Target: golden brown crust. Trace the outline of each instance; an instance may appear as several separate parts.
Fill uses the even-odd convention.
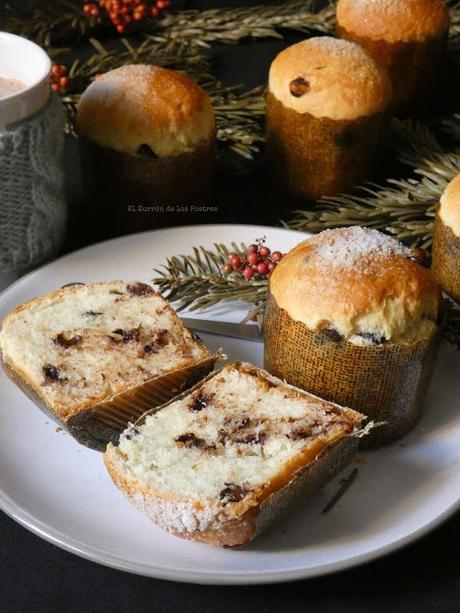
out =
[[[374,428],[369,435],[361,439],[364,447],[379,447],[398,439],[410,431],[420,418],[431,378],[440,337],[439,329],[429,338],[410,344],[384,344],[376,346],[360,347],[345,341],[340,341],[312,331],[300,321],[295,321],[277,302],[269,291],[264,324],[265,337],[264,354],[264,367],[276,376],[292,384],[331,401],[362,411],[374,422],[385,422],[381,426]]]
[[[147,145],[155,155],[160,157],[176,155],[194,150],[201,142],[213,139],[215,132],[215,120],[208,94],[191,79],[185,75],[163,68],[147,65],[127,65],[120,68],[107,72],[94,81],[83,94],[78,107],[77,122],[80,134],[102,146],[129,153],[136,154],[142,145]]]
[[[138,509],[145,513],[163,529],[179,537],[219,546],[231,547],[245,544],[270,525],[288,508],[296,501],[315,492],[352,460],[358,443],[352,436],[363,420],[364,416],[352,410],[338,407],[343,418],[343,428],[332,437],[323,440],[319,439],[311,447],[288,463],[266,484],[252,491],[241,501],[228,506],[216,505],[207,505],[205,501],[194,501],[157,491],[151,486],[121,472],[118,467],[113,445],[109,445],[104,456],[104,463],[114,483]],[[237,367],[240,371],[259,376],[261,383],[265,382],[269,385],[283,385],[282,381],[251,365],[236,363],[225,366],[225,370]],[[288,396],[310,395],[288,386],[284,391]],[[330,404],[319,398],[315,400],[330,407]],[[190,515],[187,522],[182,519],[184,514]],[[187,528],[185,524],[193,524],[195,529]],[[158,410],[167,407],[168,403]]]
[[[380,39],[390,42],[417,42],[436,37],[447,30],[449,26],[449,12],[443,0],[339,0],[336,11],[337,22],[339,26],[360,36],[376,40]]]
[[[104,394],[88,396],[81,403],[70,406],[50,403],[43,393],[44,387],[34,383],[28,375],[6,355],[0,354],[1,363],[6,374],[40,409],[63,425],[78,441],[92,448],[103,450],[108,440],[113,440],[130,422],[134,421],[148,409],[162,404],[185,388],[192,386],[213,368],[219,356],[209,354],[203,343],[192,335],[179,318],[178,324],[182,330],[184,337],[188,338],[205,352],[203,359],[197,360],[192,358],[183,360],[179,367],[166,372],[108,398]],[[58,300],[63,296],[72,295],[79,291],[79,284],[62,288],[31,299],[20,305],[8,314],[3,321],[3,327],[8,326],[8,321],[23,311],[44,301],[48,300],[50,296]],[[86,288],[108,286],[112,285],[115,281],[84,284]],[[166,303],[165,307],[173,311],[170,305]]]
[[[326,117],[315,117],[309,113],[299,113],[285,106],[268,90],[266,99],[267,151],[275,181],[285,190],[294,196],[314,201],[325,195],[332,195],[349,191],[372,176],[378,158],[382,152],[388,116],[382,113],[369,117],[362,117],[351,120],[337,120]]]
[[[454,233],[450,227],[445,225],[444,221],[440,216],[438,207],[435,218],[433,237],[432,256],[432,268],[435,276],[443,291],[457,302],[460,302],[460,237]]]
[[[292,109],[298,113],[308,113],[316,117],[327,117],[338,120],[346,120],[375,115],[387,109],[392,101],[392,87],[387,75],[359,45],[330,37],[314,37],[292,46],[279,53],[271,65],[269,75],[269,92],[287,108]]]
[[[435,101],[436,86],[440,79],[440,73],[442,69],[441,60],[446,48],[447,38],[447,31],[443,31],[437,36],[429,38],[423,41],[400,41],[390,42],[383,39],[373,39],[349,30],[337,23],[337,36],[361,45],[372,56],[376,62],[387,70],[393,86],[393,104],[394,114],[401,116],[409,116],[426,115]]]
[[[439,289],[431,272],[408,257],[396,253],[383,257],[368,255],[358,264],[339,266],[334,262],[325,263],[317,254],[332,232],[316,235],[294,247],[282,260],[272,274],[270,280],[270,290],[278,305],[282,308],[296,321],[302,322],[313,331],[324,328],[332,321],[348,337],[347,331],[351,333],[356,319],[366,314],[380,314],[383,323],[388,316],[388,302],[395,300],[401,301],[402,307],[408,318],[420,318],[424,316],[437,320],[439,304]],[[334,236],[344,235],[346,229],[333,231]]]
[[[445,226],[449,227],[454,234],[458,237],[460,237],[460,173],[450,182],[441,196],[440,203],[438,210],[438,214]]]

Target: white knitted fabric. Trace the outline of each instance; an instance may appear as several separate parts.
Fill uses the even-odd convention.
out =
[[[44,108],[33,116],[0,131],[0,275],[4,277],[22,274],[55,255],[61,246],[64,237],[66,214],[62,160],[65,115],[63,107],[58,97],[53,94]]]

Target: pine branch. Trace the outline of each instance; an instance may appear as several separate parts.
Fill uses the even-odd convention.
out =
[[[243,256],[248,248],[243,243],[237,244],[233,242],[229,247],[220,243],[214,243],[214,250],[207,249],[201,246],[193,248],[193,255],[181,255],[168,258],[164,266],[153,271],[159,275],[153,279],[153,283],[158,286],[159,290],[169,301],[178,303],[176,308],[180,311],[188,307],[191,311],[206,309],[223,302],[243,301],[252,305],[244,322],[255,315],[261,325],[268,283],[266,278],[256,277],[247,281],[238,270],[228,274],[223,273],[222,269],[228,262],[230,252]]]
[[[317,0],[291,0],[281,5],[262,5],[239,9],[213,9],[202,11],[191,10],[171,12],[159,18],[146,18],[132,28],[133,32],[148,32],[156,37],[157,42],[176,46],[208,46],[212,42],[235,43],[245,38],[282,38],[285,31],[290,30],[306,33],[313,31],[328,33],[333,32],[335,12],[332,2],[327,8],[317,11]],[[89,17],[83,13],[82,6],[64,0],[57,6],[33,6],[29,9],[19,11],[8,5],[2,20],[2,28],[27,37],[48,49],[54,45],[61,45],[71,42],[76,43],[93,34],[97,30],[106,30],[108,34],[115,32],[107,19]]]
[[[219,144],[219,157],[221,161],[227,168],[240,173],[248,172],[248,167],[245,161],[251,160],[259,154],[261,147],[265,141],[264,127],[265,105],[263,95],[264,87],[258,87],[246,92],[240,92],[240,88],[234,87],[222,87],[221,83],[213,87],[210,83],[205,89],[207,89],[215,112],[217,129],[217,136]]]
[[[323,198],[319,200],[314,211],[296,211],[294,218],[286,224],[290,228],[304,231],[317,232],[325,228],[341,227],[351,225],[364,225],[384,231],[413,246],[429,247],[431,243],[434,212],[434,208],[447,184],[460,170],[460,148],[445,153],[432,133],[424,125],[409,121],[401,121],[394,119],[392,123],[392,147],[396,156],[400,161],[414,169],[414,177],[406,179],[389,179],[384,185],[370,184],[358,188],[356,196],[347,194]],[[450,121],[450,126],[460,128],[459,116],[453,116]]]
[[[169,40],[187,42],[194,45],[207,46],[212,42],[231,43],[236,43],[245,38],[283,38],[283,33],[289,30],[307,33],[314,31],[325,33],[333,33],[335,20],[335,7],[331,1],[325,9],[317,10],[318,1],[314,0],[291,0],[280,5],[259,5],[247,8],[237,9],[213,9],[201,11],[195,10],[173,12],[165,15],[155,23],[154,33],[158,40]]]
[[[6,5],[3,11],[1,22],[1,29],[10,32],[15,33],[30,39],[46,49],[49,49],[56,44],[61,45],[72,41],[77,42],[84,39],[97,25],[95,20],[90,19],[82,12],[82,6],[62,0],[57,6],[53,5],[42,6],[36,5],[19,10],[10,4]]]

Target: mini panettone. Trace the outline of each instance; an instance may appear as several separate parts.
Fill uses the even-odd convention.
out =
[[[267,152],[275,179],[290,195],[310,200],[351,190],[356,184],[360,184],[372,175],[377,156],[382,152],[387,115],[392,99],[392,87],[386,72],[358,45],[329,37],[316,37],[296,44],[279,53],[271,64],[266,102],[267,128]]]
[[[358,43],[367,50],[376,61],[387,69],[393,84],[395,111],[400,115],[412,115],[425,112],[438,80],[442,57],[446,44],[449,26],[449,10],[442,0],[339,0],[336,12],[337,36]]]
[[[83,171],[89,188],[106,218],[106,222],[113,222],[124,230],[169,225],[174,217],[159,207],[195,204],[210,194],[214,184],[216,131],[214,114],[208,94],[190,78],[178,72],[151,65],[126,65],[99,76],[84,92],[78,105],[77,122],[81,143]]]
[[[249,364],[234,363],[211,375],[191,390],[156,410],[150,411],[123,433],[118,446],[109,445],[104,456],[104,462],[114,482],[133,504],[163,529],[177,536],[219,546],[244,545],[270,525],[295,503],[303,502],[319,490],[354,458],[359,438],[365,433],[360,426],[364,416],[352,410],[337,406],[292,387]]]
[[[456,301],[460,303],[460,173],[449,184],[441,197],[436,213],[434,228],[432,254],[432,265],[435,276],[443,291]]]
[[[213,369],[217,356],[211,356],[203,344],[188,331],[164,298],[145,283],[113,281],[66,287],[33,299],[16,308],[4,319],[0,336],[2,364],[7,375],[41,408],[66,428],[79,442],[102,451],[109,440],[117,440],[119,433],[148,409],[161,404],[194,384]]]
[[[360,411],[376,422],[386,422],[366,437],[365,445],[376,446],[395,440],[410,430],[419,417],[432,372],[438,337],[438,322],[440,307],[440,291],[430,270],[423,265],[419,252],[410,250],[394,239],[374,230],[358,227],[327,230],[299,244],[284,257],[270,277],[265,327],[265,367],[269,372],[317,395]]]

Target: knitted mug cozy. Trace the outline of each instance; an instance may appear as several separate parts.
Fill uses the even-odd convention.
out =
[[[63,241],[65,231],[66,209],[64,194],[64,179],[62,166],[63,134],[65,119],[64,109],[58,97],[53,93],[45,106],[38,113],[0,131],[0,286],[5,285],[26,272],[56,255]]]

